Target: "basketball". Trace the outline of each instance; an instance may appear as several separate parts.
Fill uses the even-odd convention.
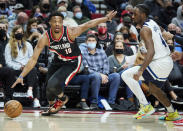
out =
[[[11,100],[7,102],[4,107],[4,111],[8,117],[13,118],[18,117],[22,112],[22,108],[23,110],[21,103],[19,101],[13,100]]]

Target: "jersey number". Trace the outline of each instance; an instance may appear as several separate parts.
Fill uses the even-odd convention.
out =
[[[65,49],[66,54],[68,54],[72,53],[72,49],[70,48],[66,48],[68,49]]]

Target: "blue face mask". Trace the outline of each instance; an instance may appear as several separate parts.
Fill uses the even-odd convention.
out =
[[[75,15],[76,18],[81,19],[82,17],[82,12],[77,12]]]
[[[94,42],[88,42],[90,43],[86,43],[88,44],[88,48],[92,50],[96,48],[96,43]]]
[[[38,32],[39,31],[35,28],[33,28],[29,31],[32,33],[34,32]]]
[[[65,12],[61,12],[61,13],[64,17],[64,19],[67,15],[67,13]]]

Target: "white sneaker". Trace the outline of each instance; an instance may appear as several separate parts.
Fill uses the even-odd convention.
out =
[[[33,103],[33,107],[36,108],[40,108],[41,106],[38,99],[35,99]]]
[[[27,93],[27,97],[31,98],[32,100],[33,98],[33,91],[32,90],[28,90]]]

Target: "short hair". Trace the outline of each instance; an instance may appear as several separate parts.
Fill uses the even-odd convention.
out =
[[[60,12],[56,11],[57,12],[54,12],[49,16],[48,21],[50,21],[52,17],[57,16],[63,17],[61,18],[64,19],[64,17]]]
[[[73,13],[76,8],[80,8],[80,9],[82,8],[78,5],[74,6],[73,9],[72,7]]]
[[[145,4],[139,4],[135,6],[137,8],[142,12],[146,14],[146,16],[149,16],[150,12],[150,11],[147,5]]]
[[[86,38],[85,42],[86,41],[90,38],[95,38],[96,42],[98,40],[96,35],[94,34],[87,34]]]

